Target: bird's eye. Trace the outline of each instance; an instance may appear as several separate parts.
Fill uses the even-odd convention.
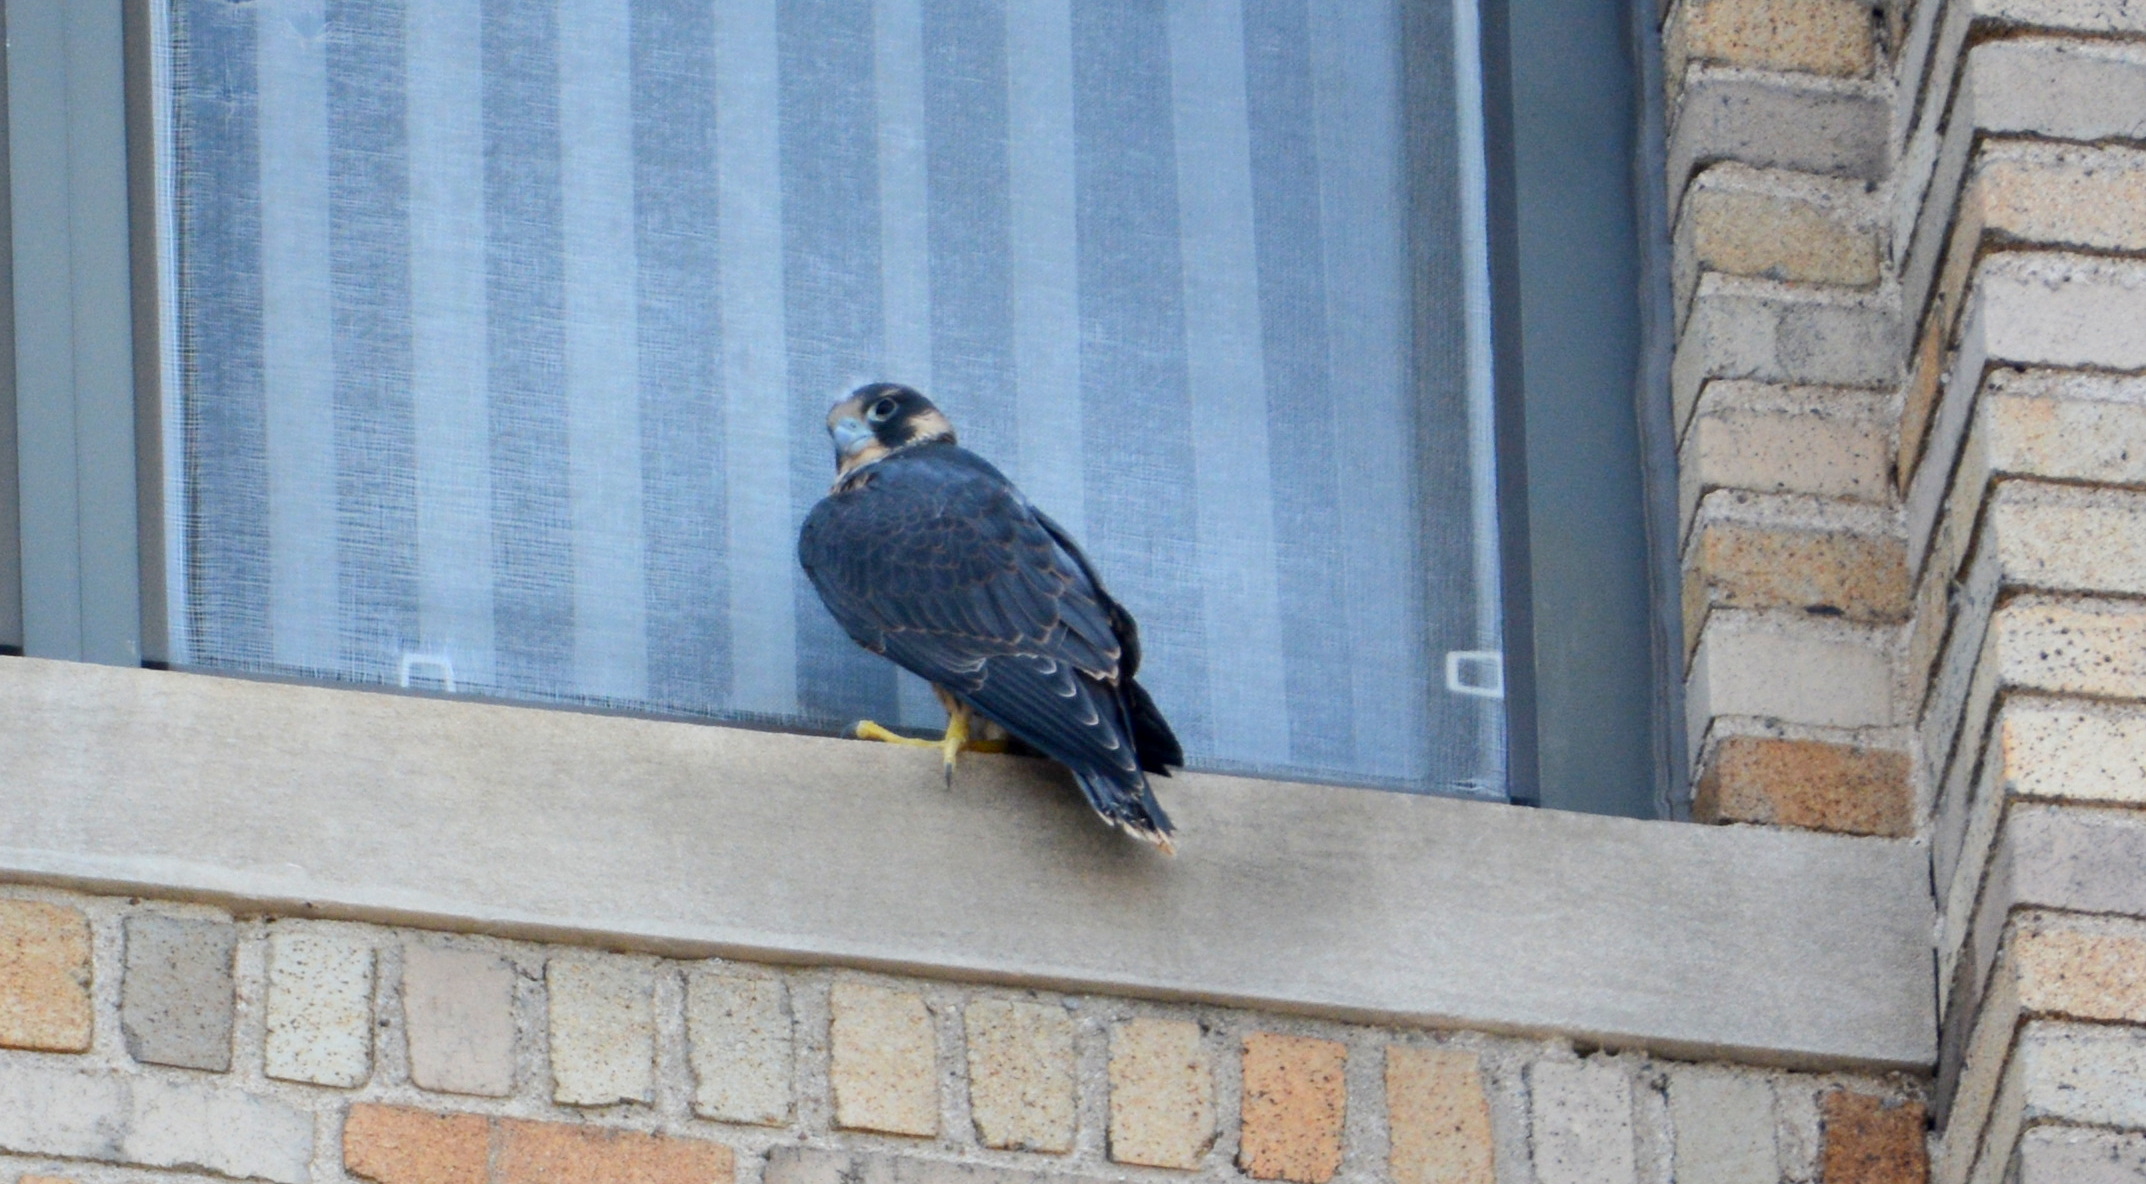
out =
[[[883,398],[873,405],[869,412],[869,418],[875,422],[883,422],[892,416],[898,407],[895,400],[891,398]]]

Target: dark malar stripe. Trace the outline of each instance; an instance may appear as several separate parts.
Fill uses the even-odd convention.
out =
[[[713,710],[730,698],[732,684],[725,472],[715,121],[715,28],[710,0],[634,0],[631,35],[641,434],[649,698],[688,712]]]
[[[877,377],[883,354],[882,290],[872,7],[866,0],[783,0],[778,13],[779,94],[784,234],[785,298],[791,415],[790,483],[795,524],[823,494],[832,480],[832,455],[825,443],[825,410],[849,386]],[[800,708],[806,715],[841,722],[867,717],[894,718],[897,704],[893,666],[855,646],[827,612],[802,574],[793,569],[797,611],[797,664]]]
[[[412,401],[407,139],[405,118],[404,13],[401,0],[335,0],[327,6],[327,49],[331,297],[340,659],[346,673],[386,680],[399,675],[399,658],[419,642],[414,410]]]
[[[1164,7],[1149,0],[1081,0],[1072,7],[1076,192],[1086,515],[1091,551],[1112,591],[1143,625],[1144,676],[1189,752],[1207,756],[1211,741],[1199,581],[1195,490],[1188,460],[1192,453],[1169,48]]]
[[[1314,91],[1305,0],[1245,0],[1244,47],[1254,217],[1278,588],[1282,619],[1283,671],[1293,764],[1343,770],[1354,755],[1351,652],[1344,582],[1346,538],[1339,505],[1335,411],[1330,382],[1330,348]],[[1360,430],[1385,430],[1379,425],[1357,425]]]
[[[180,333],[185,397],[186,498],[186,610],[181,627],[194,660],[205,665],[263,665],[272,658],[262,299],[256,8],[215,0],[192,0],[175,8],[178,271],[182,292]]]
[[[1010,473],[1018,468],[1013,357],[1012,252],[1010,233],[1006,19],[1003,3],[992,0],[925,0],[922,10],[929,213],[932,398],[948,411],[961,430],[963,442]]]
[[[572,693],[573,583],[563,317],[563,227],[558,98],[557,20],[554,6],[532,0],[485,0],[482,20],[488,337],[497,679],[509,691],[537,694]]]

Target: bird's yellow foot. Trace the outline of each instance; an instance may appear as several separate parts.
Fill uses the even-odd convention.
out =
[[[865,720],[857,723],[852,730],[857,738],[914,747],[939,748],[941,742],[909,737],[895,733],[873,721]]]
[[[858,738],[915,747],[938,749],[942,753],[945,781],[950,786],[959,753],[965,750],[992,753],[1007,751],[1006,741],[997,739],[971,739],[969,727],[969,713],[964,709],[950,713],[948,725],[940,740],[934,741],[903,736],[872,721],[861,721],[852,729]]]

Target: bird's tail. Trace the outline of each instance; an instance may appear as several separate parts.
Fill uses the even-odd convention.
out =
[[[1091,806],[1110,825],[1137,839],[1154,844],[1166,854],[1174,854],[1174,825],[1156,800],[1145,774],[1137,770],[1127,773],[1114,769],[1089,768],[1074,770],[1076,781]]]

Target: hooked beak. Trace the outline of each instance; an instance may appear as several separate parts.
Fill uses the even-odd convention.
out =
[[[839,459],[845,459],[854,455],[875,441],[874,433],[860,418],[849,416],[835,421],[828,426]]]

